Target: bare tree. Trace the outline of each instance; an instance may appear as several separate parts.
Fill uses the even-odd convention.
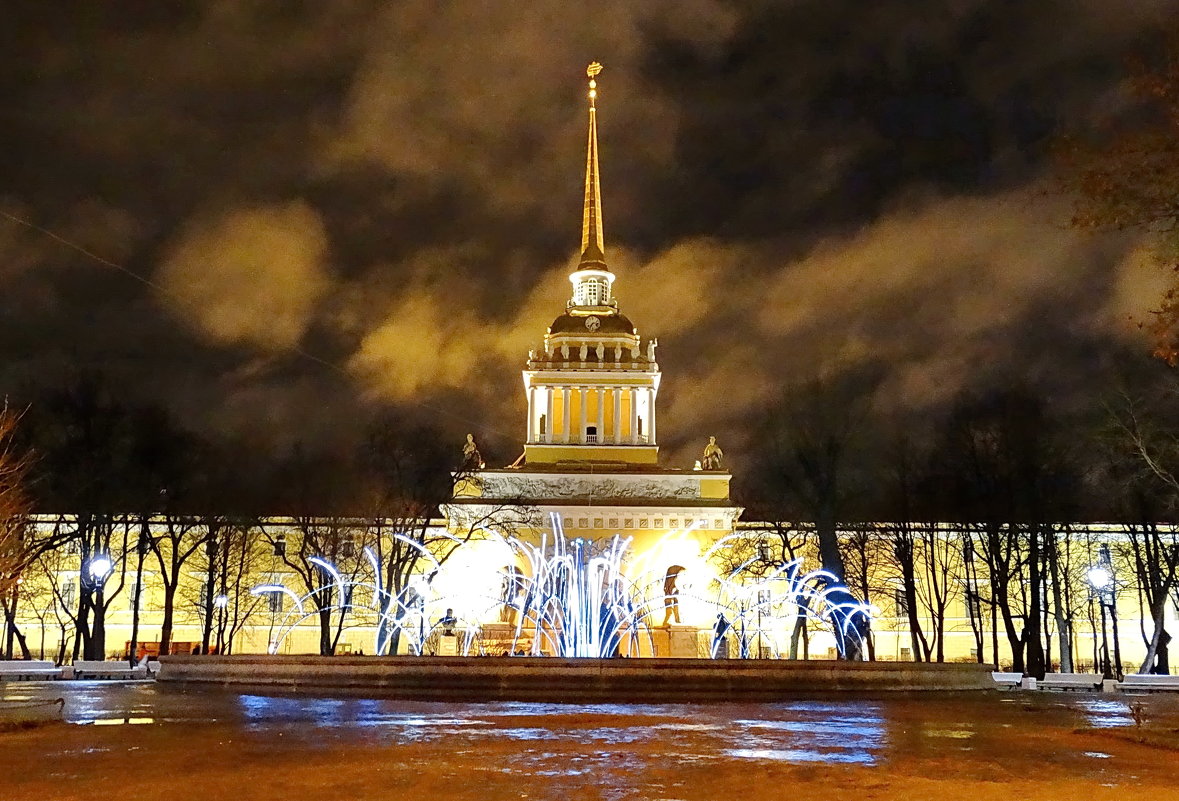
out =
[[[936,453],[946,488],[944,518],[974,529],[971,553],[982,556],[987,569],[991,598],[1013,655],[1013,669],[1035,676],[1045,673],[1044,612],[1044,541],[1053,521],[1067,505],[1071,484],[1054,447],[1053,428],[1038,397],[1017,386],[984,397],[963,396],[951,415]],[[993,643],[995,661],[998,657],[997,636]]]
[[[77,622],[76,613],[77,607],[78,581],[70,574],[78,568],[77,557],[64,547],[44,551],[32,566],[33,583],[48,589],[50,596],[46,601],[50,614],[42,619],[42,625],[50,618],[56,627],[59,646],[53,660],[59,664],[65,662],[70,633],[76,631]],[[62,574],[69,576],[62,581]]]
[[[724,575],[732,575],[739,569],[745,569],[754,577],[761,578],[777,570],[784,564],[813,556],[815,540],[814,527],[808,524],[800,524],[785,520],[770,511],[772,507],[763,506],[758,508],[762,522],[755,528],[745,529],[743,537],[735,538],[727,548],[720,549],[713,557],[720,572]],[[788,655],[789,659],[809,659],[809,631],[806,610],[800,607],[792,627]]]
[[[322,656],[335,654],[352,606],[348,585],[356,581],[365,566],[362,552],[371,542],[368,527],[362,519],[337,515],[306,515],[300,514],[288,520],[262,526],[263,537],[283,565],[296,576],[319,621],[319,651]],[[335,585],[333,575],[322,563],[329,563],[344,581],[343,591]]]
[[[157,522],[154,528],[162,533],[151,537],[150,548],[159,568],[159,574],[163,589],[162,618],[158,652],[162,655],[170,653],[177,603],[177,591],[184,579],[184,568],[194,555],[200,552],[213,534],[211,528],[200,518],[187,515],[165,512]]]
[[[845,569],[845,579],[848,589],[861,601],[868,604],[883,584],[880,577],[885,565],[882,556],[885,549],[883,536],[878,527],[872,524],[845,525],[840,542],[841,554]],[[866,627],[865,634],[866,658],[870,661],[876,660],[876,641],[870,627]]]
[[[29,518],[31,511],[31,500],[26,489],[30,462],[27,453],[18,450],[15,437],[19,416],[6,406],[0,408],[0,596],[7,596],[12,590],[34,555],[30,557],[30,543]]]
[[[1161,428],[1155,421],[1168,418],[1153,411],[1143,402],[1124,393],[1109,407],[1114,439],[1110,440],[1111,454],[1110,471],[1129,477],[1126,501],[1130,507],[1124,560],[1131,565],[1139,592],[1146,602],[1152,626],[1149,636],[1145,636],[1147,652],[1139,672],[1169,672],[1168,646],[1171,638],[1165,627],[1167,604],[1179,585],[1179,534],[1174,527],[1157,525],[1161,499],[1157,490],[1165,490],[1171,507],[1179,496],[1179,476],[1174,465],[1179,465],[1179,442],[1174,433]],[[1135,462],[1125,458],[1128,453],[1134,455],[1145,469],[1145,475],[1135,471]],[[1174,398],[1166,397],[1161,402],[1170,403]]]
[[[6,406],[0,407],[0,601],[5,617],[7,637],[6,651],[8,658],[12,658],[12,640],[18,639],[24,657],[29,659],[29,651],[24,637],[16,626],[16,610],[21,597],[20,584],[27,567],[37,556],[39,549],[35,543],[30,522],[31,501],[25,488],[29,470],[29,458],[26,452],[18,450],[15,439],[18,415]]]
[[[795,509],[794,519],[813,520],[821,566],[845,586],[847,575],[840,545],[839,524],[846,504],[853,464],[852,449],[872,402],[878,380],[875,371],[852,369],[840,373],[820,376],[802,385],[771,408],[763,421],[758,435],[765,444],[764,461],[758,471],[767,493],[778,498],[780,507]],[[838,651],[855,661],[864,657],[859,647],[869,636],[868,619],[857,619],[858,636],[845,637]],[[844,589],[848,600],[854,600],[854,594]]]
[[[266,601],[251,590],[262,582],[267,561],[264,556],[266,548],[258,525],[253,522],[222,519],[206,520],[212,534],[206,538],[204,548],[192,559],[194,572],[201,577],[199,583],[188,582],[182,585],[183,602],[200,618],[202,631],[201,653],[233,653],[237,636],[245,625],[262,609]]]

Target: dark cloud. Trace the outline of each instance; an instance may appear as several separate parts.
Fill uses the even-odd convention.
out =
[[[1169,1],[921,2],[725,2],[710,0],[527,4],[404,2],[261,3],[226,0],[193,4],[122,3],[102,11],[87,3],[19,3],[9,26],[0,176],[5,211],[53,231],[157,284],[157,290],[16,223],[0,219],[0,391],[28,394],[83,370],[106,373],[122,392],[166,401],[201,428],[248,433],[267,447],[346,440],[373,409],[392,402],[435,416],[456,435],[476,430],[497,462],[516,457],[523,401],[517,371],[565,300],[570,254],[577,242],[584,138],[582,69],[590,59],[603,60],[601,124],[607,238],[623,304],[645,335],[661,336],[663,435],[671,459],[683,462],[710,430],[738,443],[758,408],[819,372],[882,363],[884,402],[922,411],[942,407],[961,387],[1018,375],[1058,393],[1091,393],[1103,349],[1139,346],[1127,317],[1148,307],[1158,285],[1138,241],[1082,237],[1062,228],[1065,211],[1042,195],[1046,143],[1116,102],[1126,55],[1149,45],[1173,19]]]

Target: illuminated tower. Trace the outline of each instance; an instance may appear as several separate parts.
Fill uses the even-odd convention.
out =
[[[523,458],[506,468],[485,468],[457,483],[454,499],[442,507],[450,527],[458,532],[479,524],[506,506],[522,506],[537,516],[528,527],[535,541],[552,540],[557,526],[570,537],[591,541],[625,538],[663,583],[667,570],[696,560],[706,545],[733,531],[741,511],[729,498],[730,473],[725,469],[693,469],[691,460],[679,467],[658,464],[656,404],[661,378],[654,340],[641,340],[635,325],[620,310],[605,245],[600,184],[596,105],[600,64],[589,65],[588,130],[580,257],[571,277],[571,297],[545,333],[542,349],[530,351],[523,377],[528,407]]]
[[[570,278],[573,292],[564,312],[548,327],[542,351],[531,351],[523,377],[528,404],[525,452],[527,463],[588,462],[656,463],[658,455],[655,409],[660,377],[653,340],[643,344],[633,323],[620,312],[614,292],[615,276],[606,263],[600,183],[596,110],[598,63],[588,66],[588,133],[580,261]]]

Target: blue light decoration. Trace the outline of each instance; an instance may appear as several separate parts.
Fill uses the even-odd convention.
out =
[[[301,597],[281,584],[263,584],[251,590],[256,595],[280,592],[293,599],[296,605],[280,620],[267,650],[275,654],[300,623],[320,613],[319,596],[332,597],[329,611],[355,617],[351,624],[374,626],[373,654],[388,654],[394,642],[404,642],[407,653],[418,655],[436,652],[440,635],[454,633],[459,656],[490,653],[482,638],[484,623],[497,609],[511,612],[510,643],[497,645],[497,652],[512,655],[604,658],[654,653],[652,619],[665,612],[664,571],[639,568],[638,560],[628,561],[631,539],[618,536],[593,540],[566,538],[559,515],[551,515],[552,535],[545,531],[537,545],[487,530],[480,541],[496,543],[521,567],[493,568],[483,559],[467,567],[477,575],[466,575],[448,591],[432,580],[444,567],[429,550],[406,536],[396,535],[396,539],[420,552],[428,571],[396,593],[382,586],[380,563],[370,547],[363,550],[372,571],[372,581],[347,580],[334,565],[318,556],[310,559],[325,575],[325,584]],[[707,652],[713,659],[725,656],[720,647],[735,637],[738,658],[786,655],[791,632],[799,623],[831,632],[841,656],[853,645],[859,653],[872,616],[871,606],[859,600],[827,570],[804,571],[803,559],[793,559],[759,576],[752,569],[756,556],[722,576],[713,574],[678,591],[675,602],[687,604],[716,621]],[[743,535],[733,534],[715,543],[694,561],[705,566],[718,550]],[[503,592],[474,589],[503,586]],[[468,546],[456,537],[449,537],[461,548]]]

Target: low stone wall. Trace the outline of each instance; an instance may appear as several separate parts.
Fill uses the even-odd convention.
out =
[[[667,659],[574,659],[511,657],[341,657],[244,655],[240,656],[163,656],[159,681],[191,685],[222,685],[276,692],[334,692],[423,700],[587,702],[716,702],[746,700],[773,701],[805,693],[907,691],[974,691],[995,689],[989,666],[954,664],[921,664],[892,662],[858,663],[826,661]]]

